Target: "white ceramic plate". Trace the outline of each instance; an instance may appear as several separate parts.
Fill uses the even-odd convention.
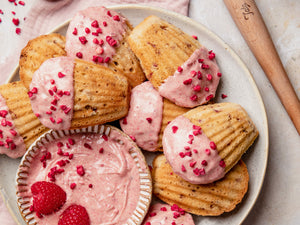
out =
[[[110,8],[121,13],[128,18],[131,23],[135,26],[139,23],[146,17],[150,15],[155,15],[160,17],[179,27],[187,33],[191,35],[197,35],[201,44],[214,51],[221,71],[223,75],[221,79],[217,94],[216,101],[221,102],[225,101],[238,103],[244,107],[256,125],[260,134],[257,140],[254,144],[243,157],[248,169],[250,177],[248,192],[242,201],[233,212],[224,214],[218,217],[208,217],[194,216],[195,225],[212,225],[216,224],[229,225],[234,225],[241,224],[249,213],[258,197],[262,186],[265,174],[267,162],[269,142],[267,118],[263,102],[256,85],[249,71],[241,60],[226,43],[217,36],[202,25],[184,16],[161,9],[134,5],[124,5],[122,6],[115,6]],[[15,220],[19,224],[26,225],[19,213],[16,202],[15,187],[15,175],[21,159],[12,159],[0,154],[0,190],[3,198]],[[69,22],[66,22],[53,31],[64,35]],[[18,68],[8,81],[19,80]],[[151,164],[154,153],[146,153],[148,163]],[[220,95],[225,94],[229,97],[222,99]]]

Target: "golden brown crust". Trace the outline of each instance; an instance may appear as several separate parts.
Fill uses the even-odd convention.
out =
[[[22,137],[27,148],[41,135],[47,131],[48,131],[48,128],[44,127],[40,122],[33,112],[31,108],[30,100],[27,93],[27,89],[23,85],[21,81],[0,85],[0,93],[6,101],[6,105],[8,106],[10,114],[11,114],[14,124],[18,132]]]
[[[216,143],[218,152],[221,158],[224,159],[226,165],[225,172],[227,172],[239,161],[242,156],[254,142],[258,135],[258,131],[253,122],[245,110],[240,105],[233,103],[218,103],[198,107],[187,112],[184,116],[191,120],[193,124],[200,126],[205,135],[212,141]]]
[[[28,89],[32,79],[34,72],[39,68],[42,63],[48,59],[61,56],[65,56],[66,54],[65,49],[64,51],[65,45],[65,37],[61,35],[56,33],[46,35],[42,35],[34,39],[30,40],[26,46],[22,49],[19,62],[20,70],[19,72],[20,78],[26,88]]]
[[[144,21],[134,28],[129,36],[128,41],[131,48],[140,61],[142,67],[146,76],[151,82],[156,89],[157,89],[166,78],[174,74],[177,68],[183,64],[193,53],[198,48],[201,46],[199,42],[173,25],[155,16],[149,16]]]
[[[190,109],[178,106],[174,103],[165,98],[163,100],[163,111],[161,128],[160,130],[158,144],[157,151],[163,151],[162,142],[163,133],[165,129],[169,122],[175,119],[176,117],[185,113]]]
[[[130,93],[130,86],[125,76],[119,73],[117,73],[106,67],[81,60],[76,60],[74,70],[74,110],[71,124],[71,128],[79,128],[109,122],[120,119],[126,115],[129,109]]]
[[[249,176],[245,162],[239,161],[233,169],[222,179],[211,184],[201,185],[192,184],[184,180],[175,174],[173,172],[170,165],[168,164],[164,155],[159,155],[154,159],[152,172],[153,188],[153,193],[159,198],[170,205],[175,204],[189,212],[197,215],[208,216],[217,216],[223,214],[223,213],[232,211],[242,200],[248,189]]]
[[[145,81],[146,78],[142,69],[140,65],[139,61],[132,51],[128,43],[128,37],[131,31],[131,26],[128,22],[127,24],[129,29],[128,30],[124,37],[124,38],[120,43],[119,47],[116,49],[116,53],[112,58],[108,66],[113,70],[120,73],[124,74],[127,78],[131,86],[134,87],[140,84]]]

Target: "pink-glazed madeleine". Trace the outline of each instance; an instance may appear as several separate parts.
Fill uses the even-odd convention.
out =
[[[43,125],[49,128],[57,130],[70,129],[73,112],[74,98],[73,74],[74,66],[74,60],[69,57],[57,57],[46,60],[34,74],[30,86],[29,96],[31,101],[32,109],[35,114],[40,120]]]
[[[17,158],[23,156],[23,155],[26,151],[26,147],[23,139],[18,132],[18,131],[15,126],[11,115],[10,114],[9,109],[6,104],[6,102],[2,95],[0,93],[0,154],[5,154],[10,157],[13,158]]]
[[[163,136],[163,145],[164,153],[174,172],[185,180],[193,184],[207,184],[220,179],[225,176],[225,163],[219,155],[214,142],[210,141],[208,137],[203,133],[200,127],[195,125],[187,118],[183,116],[179,116],[168,125],[165,130]]]
[[[180,208],[175,204],[171,206],[167,204],[156,203],[150,207],[148,214],[143,223],[143,225],[182,225],[180,224],[189,225],[195,225],[195,224],[191,215]]]
[[[221,75],[220,71],[215,59],[215,55],[212,51],[208,51],[204,46],[199,49],[197,49],[183,65],[179,66],[173,76],[169,76],[162,84],[159,88],[160,95],[168,99],[178,105],[184,107],[192,108],[203,104],[214,98],[219,82]]]
[[[162,98],[149,81],[141,84],[132,89],[130,106],[128,114],[125,118],[120,121],[120,124],[123,131],[130,136],[135,140],[138,146],[145,150],[151,151],[155,151],[157,149],[159,136],[158,136],[161,128],[163,108],[163,100]]]
[[[115,53],[118,46],[128,28],[124,17],[117,13],[109,10],[104,7],[91,7],[78,12],[77,12],[71,21],[66,34],[66,44],[65,48],[68,56],[85,60],[101,64],[107,64]]]

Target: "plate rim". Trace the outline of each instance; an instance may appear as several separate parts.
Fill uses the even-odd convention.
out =
[[[260,179],[256,197],[251,201],[250,206],[241,220],[240,219],[240,224],[243,223],[252,210],[257,200],[261,193],[265,178],[268,163],[269,149],[269,132],[267,115],[265,105],[261,95],[254,79],[250,71],[244,62],[236,52],[221,38],[219,36],[204,25],[199,22],[194,20],[187,16],[162,8],[158,7],[141,5],[135,4],[121,4],[123,5],[115,4],[117,5],[107,6],[109,9],[117,11],[120,10],[129,10],[127,9],[136,10],[145,10],[152,11],[156,13],[161,13],[171,17],[175,17],[180,20],[182,20],[202,30],[203,30],[217,42],[226,49],[229,53],[241,67],[245,72],[245,74],[250,82],[256,95],[259,99],[259,104],[261,109],[263,109],[262,119],[266,122],[263,127],[266,142],[265,140],[264,153],[265,151],[264,164],[261,181]],[[20,224],[12,210],[6,200],[1,190],[0,195],[9,212],[18,225]],[[5,82],[6,83],[12,82],[17,75],[19,70],[19,65],[17,65],[10,76],[9,76]],[[64,22],[60,24],[45,34],[53,33],[65,26],[70,22],[70,18]]]

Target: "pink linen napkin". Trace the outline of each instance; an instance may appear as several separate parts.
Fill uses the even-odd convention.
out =
[[[184,15],[188,13],[189,0],[62,0],[56,1],[36,0],[26,17],[27,18],[22,28],[22,32],[18,41],[18,42],[13,51],[10,52],[9,55],[5,56],[5,60],[0,63],[0,69],[1,73],[0,78],[0,84],[3,84],[8,78],[18,63],[19,56],[22,48],[26,46],[28,40],[50,31],[54,28],[68,19],[72,18],[75,13],[80,10],[92,6],[98,6],[102,5],[106,6],[120,4],[136,4],[154,6],[163,8],[180,13]],[[0,196],[0,224],[11,225],[16,225],[7,210]]]
[[[1,73],[0,80],[0,84],[4,83],[15,67],[18,63],[18,57],[22,48],[26,46],[27,41],[39,35],[44,34],[50,31],[60,24],[73,17],[76,12],[90,6],[98,6],[102,5],[106,6],[120,4],[133,4],[146,5],[164,8],[170,10],[186,15],[188,11],[189,0],[118,0],[59,0],[53,1],[39,0],[34,3],[26,18],[26,20],[23,26],[18,42],[13,51],[12,50],[8,56],[6,56],[4,62],[0,62],[0,69]]]

